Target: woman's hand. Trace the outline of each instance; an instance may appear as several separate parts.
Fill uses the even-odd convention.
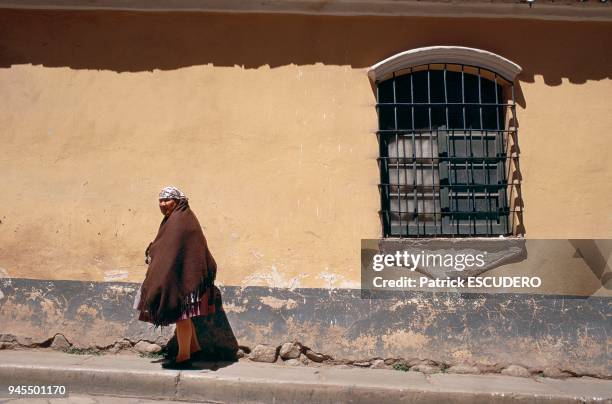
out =
[[[150,248],[152,244],[152,241],[148,246],[145,252],[145,262],[146,264],[150,264],[151,262],[151,258],[149,254]]]

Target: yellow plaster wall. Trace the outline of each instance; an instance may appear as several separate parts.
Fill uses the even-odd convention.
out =
[[[397,52],[422,46],[455,44],[494,51],[523,66],[517,91],[526,236],[533,238],[612,238],[612,167],[606,159],[612,148],[612,106],[607,100],[612,91],[612,57],[601,39],[612,35],[612,24],[413,18],[356,18],[261,15],[0,11],[0,188],[5,193],[0,209],[0,275],[49,279],[112,280],[141,281],[145,272],[143,250],[155,234],[161,217],[155,202],[158,190],[169,183],[180,187],[188,194],[218,262],[220,283],[231,285],[265,285],[281,287],[358,287],[360,239],[380,237],[376,127],[375,98],[366,74],[367,67]]]
[[[525,207],[525,218],[526,236],[533,238],[610,238],[612,234],[612,164],[609,156],[612,151],[612,104],[606,101],[612,96],[612,79],[590,80],[583,84],[572,83],[564,78],[560,86],[546,86],[541,76],[536,76],[534,83],[521,83],[527,105],[518,111],[520,127],[519,131],[520,159]]]

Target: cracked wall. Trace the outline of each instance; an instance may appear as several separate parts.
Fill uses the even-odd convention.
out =
[[[612,308],[610,298],[507,294],[470,294],[418,292],[392,292],[384,299],[361,299],[359,290],[310,288],[293,290],[259,287],[222,287],[223,308],[232,308],[220,313],[217,317],[200,325],[200,330],[208,339],[206,345],[229,347],[236,340],[240,345],[253,347],[258,344],[280,345],[285,342],[296,341],[337,359],[406,358],[429,359],[446,364],[475,363],[483,365],[518,364],[528,367],[542,368],[551,366],[577,373],[612,376],[608,352],[612,324],[608,314]],[[57,333],[63,334],[76,347],[107,347],[124,338],[131,341],[146,340],[163,344],[171,334],[171,326],[158,331],[138,320],[131,306],[138,284],[13,279],[4,288],[5,298],[0,301],[0,333],[30,338],[33,343],[47,341]]]

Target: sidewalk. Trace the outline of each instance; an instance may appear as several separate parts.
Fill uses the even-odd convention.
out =
[[[0,397],[7,398],[8,385],[65,385],[70,394],[92,394],[206,402],[249,403],[336,403],[341,402],[364,403],[412,403],[508,403],[512,402],[555,403],[612,402],[612,381],[585,377],[562,380],[543,378],[520,378],[496,375],[465,375],[443,374],[426,375],[416,372],[404,372],[389,370],[297,367],[241,361],[236,363],[197,363],[198,370],[176,371],[164,370],[150,359],[129,354],[123,355],[82,356],[41,350],[0,351]]]

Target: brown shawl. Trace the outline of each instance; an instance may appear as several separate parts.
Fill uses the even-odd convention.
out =
[[[186,200],[181,200],[169,216],[164,217],[160,225],[157,236],[148,249],[148,253],[151,259],[146,276],[141,289],[141,298],[137,309],[141,311],[141,319],[157,325],[165,325],[176,322],[181,317],[181,312],[189,302],[190,295],[200,296],[204,293],[214,293],[213,283],[216,275],[216,263],[208,248],[206,240],[196,217],[189,207]]]

